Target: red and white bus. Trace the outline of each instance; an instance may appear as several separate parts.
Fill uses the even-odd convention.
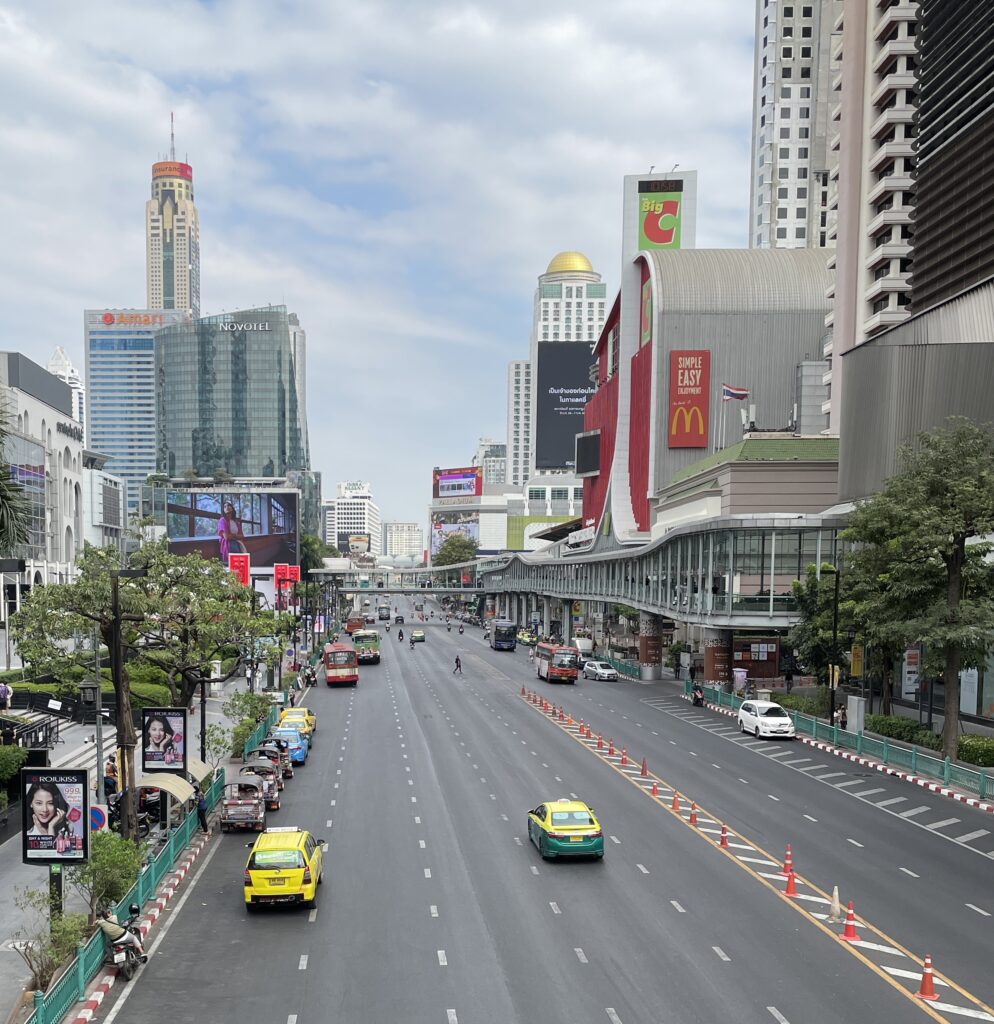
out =
[[[558,682],[575,683],[578,677],[579,659],[579,651],[576,647],[562,646],[546,642],[535,645],[535,659],[537,676],[551,682]]]
[[[357,685],[359,676],[357,652],[351,646],[339,643],[327,643],[323,650],[323,660],[326,683],[329,687],[337,685]]]

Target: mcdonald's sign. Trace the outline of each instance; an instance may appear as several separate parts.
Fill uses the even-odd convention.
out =
[[[669,407],[667,423],[667,444],[669,448],[706,448],[708,444],[710,369],[710,350],[675,350],[670,352],[669,369]]]

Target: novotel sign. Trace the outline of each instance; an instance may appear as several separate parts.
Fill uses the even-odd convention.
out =
[[[57,422],[55,431],[59,434],[64,435],[80,443],[84,440],[82,427],[75,424],[61,422]]]
[[[251,322],[226,321],[219,324],[220,330],[229,332],[248,331],[271,331],[271,327],[269,321]]]

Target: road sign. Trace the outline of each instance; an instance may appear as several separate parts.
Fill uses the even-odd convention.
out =
[[[90,831],[102,831],[108,829],[108,811],[106,805],[96,804],[90,806]]]
[[[862,644],[853,644],[851,650],[851,654],[850,673],[853,678],[862,678],[863,672],[864,649]]]

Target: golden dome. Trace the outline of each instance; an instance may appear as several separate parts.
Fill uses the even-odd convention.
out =
[[[545,273],[593,272],[593,268],[586,256],[577,251],[564,251],[557,254],[550,262]]]

